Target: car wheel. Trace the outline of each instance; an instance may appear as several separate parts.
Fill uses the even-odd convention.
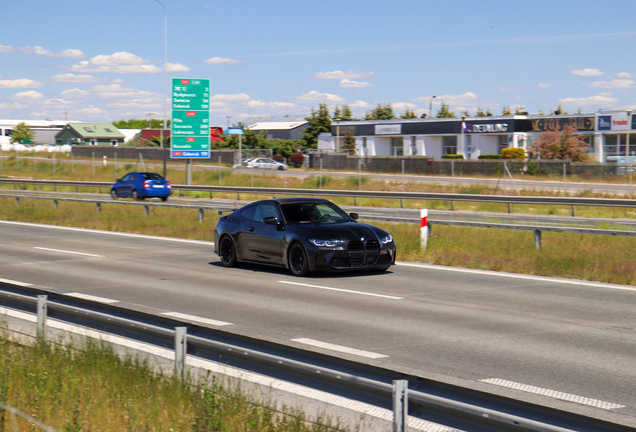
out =
[[[138,191],[135,189],[133,189],[131,196],[134,200],[142,200],[145,198],[140,196]]]
[[[283,166],[279,166],[278,169],[279,170],[284,170],[284,167]]]
[[[110,194],[112,199],[117,199],[118,197],[117,193],[115,189],[111,189]]]
[[[224,267],[233,267],[237,265],[237,260],[236,251],[234,243],[230,237],[226,235],[221,238],[219,248],[219,255],[221,262]]]
[[[295,276],[303,277],[307,275],[309,271],[309,265],[307,255],[304,248],[300,243],[297,242],[292,244],[289,250],[288,255],[288,264],[290,269]]]
[[[168,198],[167,196],[163,196],[162,198],[161,196],[161,201],[165,202],[169,199]]]

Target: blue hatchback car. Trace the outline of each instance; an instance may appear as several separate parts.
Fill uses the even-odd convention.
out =
[[[110,195],[114,199],[121,197],[131,197],[137,200],[144,200],[145,198],[158,197],[163,201],[167,200],[171,193],[171,183],[159,174],[151,172],[130,172],[123,177],[117,180],[111,187]]]

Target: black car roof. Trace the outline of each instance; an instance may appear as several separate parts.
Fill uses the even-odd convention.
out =
[[[316,202],[314,203],[331,202],[323,198],[303,197],[286,197],[284,198],[275,198],[264,200],[259,202],[268,201],[272,201],[277,202],[280,204],[292,203],[305,202]]]

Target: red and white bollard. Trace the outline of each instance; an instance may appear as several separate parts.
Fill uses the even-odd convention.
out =
[[[421,235],[421,249],[426,250],[429,231],[427,218],[428,218],[428,209],[421,209],[420,213],[421,221],[420,233]]]
[[[103,165],[106,166],[107,164],[107,156],[104,155],[103,158]]]

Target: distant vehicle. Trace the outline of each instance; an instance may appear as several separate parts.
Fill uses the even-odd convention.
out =
[[[120,197],[130,197],[136,200],[143,200],[146,198],[157,197],[166,202],[171,193],[171,183],[158,173],[148,172],[130,172],[123,177],[117,180],[111,187],[110,193],[112,198],[116,199]]]
[[[270,158],[254,158],[244,161],[243,165],[249,168],[267,169],[274,170],[287,170],[289,166],[284,163],[276,161]]]
[[[288,268],[296,276],[305,276],[311,271],[334,270],[367,270],[384,271],[395,264],[396,246],[390,233],[378,227],[357,221],[358,214],[348,214],[336,205],[325,199],[300,198],[281,198],[258,201],[247,205],[218,220],[214,232],[215,253],[219,256],[223,267],[233,267],[250,262]]]

